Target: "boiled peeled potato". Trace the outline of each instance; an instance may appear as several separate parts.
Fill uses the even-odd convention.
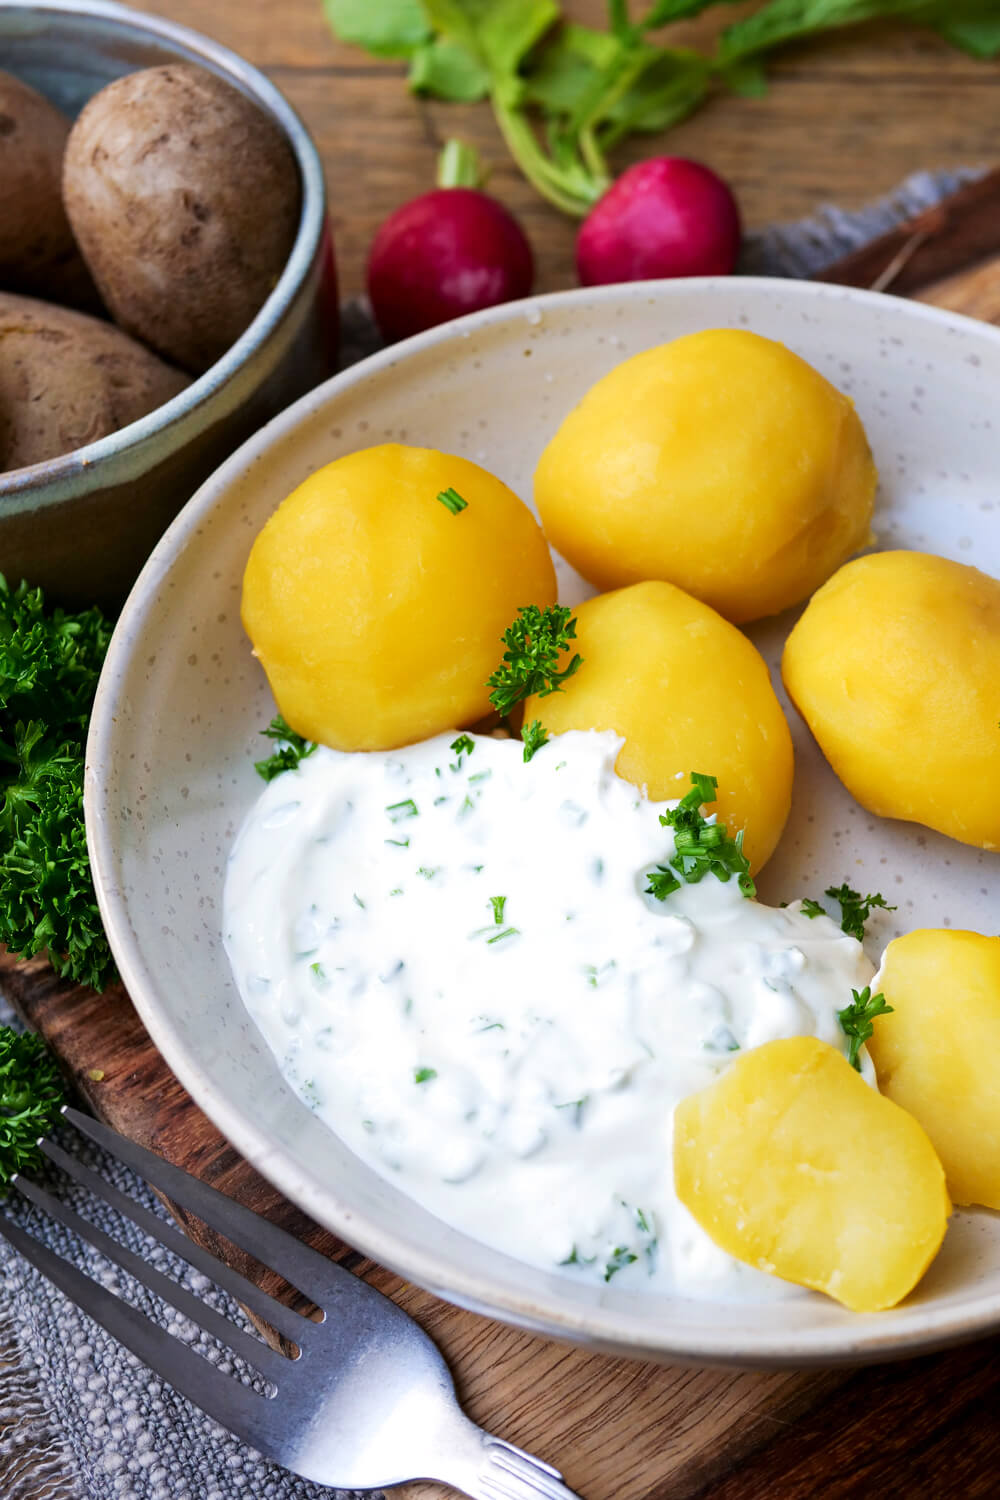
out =
[[[1000,1210],[1000,1077],[996,1068],[1000,1050],[1000,937],[950,930],[916,930],[888,944],[877,984],[893,1012],[875,1018],[868,1046],[882,1092],[912,1114],[924,1126],[944,1165],[951,1197],[960,1204],[979,1204]]]
[[[714,1242],[733,1257],[784,1279],[823,1292],[855,1311],[871,1312],[894,1306],[912,1290],[938,1251],[951,1213],[943,1168],[925,1131],[910,1114],[866,1084],[837,1049],[813,1037],[796,1037],[765,1044],[742,1055],[709,1087],[682,1100],[675,1110],[674,1167],[677,1195]]]
[[[782,665],[785,686],[839,778],[862,806],[879,815],[919,823],[973,846],[1000,849],[1000,582],[972,567],[918,552],[892,550],[850,561],[815,595],[787,640]]]
[[[253,544],[243,580],[242,618],[286,722],[304,737],[343,750],[386,749],[412,743],[447,729],[469,724],[491,711],[486,680],[502,655],[501,635],[523,605],[554,603],[556,586],[550,553],[531,511],[502,482],[469,460],[426,449],[387,443],[342,457],[314,473],[282,503]]]
[[[763,658],[746,637],[707,606],[667,582],[650,581],[591,599],[576,608],[576,642],[583,664],[558,693],[530,698],[525,705],[525,724],[538,719],[551,734],[573,729],[613,730],[626,740],[615,766],[620,777],[646,788],[651,800],[677,799],[687,791],[692,770],[718,778],[718,801],[710,807],[733,833],[745,829],[745,850],[755,871],[766,862],[781,835],[790,806],[793,771],[792,739]]]
[[[775,614],[807,597],[868,540],[877,476],[862,424],[851,402],[806,362],[780,344],[747,331],[721,329],[692,334],[630,358],[599,380],[567,417],[543,453],[535,475],[535,499],[548,539],[593,585],[606,590],[651,578],[673,582],[737,623]]]

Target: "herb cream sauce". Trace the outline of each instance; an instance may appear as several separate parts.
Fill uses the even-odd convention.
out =
[[[711,875],[659,901],[644,893],[648,872],[674,854],[672,831],[657,816],[674,803],[655,803],[613,773],[621,741],[611,733],[573,732],[554,737],[525,764],[519,741],[473,735],[457,752],[446,734],[403,750],[349,754],[320,748],[268,785],[238,836],[227,871],[224,926],[227,951],[243,1000],[294,1090],[359,1155],[443,1220],[524,1261],[604,1283],[726,1298],[760,1298],[798,1291],[733,1260],[711,1242],[675,1197],[671,1160],[672,1113],[678,1099],[709,1084],[740,1050],[791,1035],[812,1034],[848,1051],[836,1014],[874,973],[859,944],[826,917],[764,906]]]

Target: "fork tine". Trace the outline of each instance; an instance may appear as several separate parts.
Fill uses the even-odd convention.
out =
[[[195,1352],[150,1322],[143,1314],[111,1293],[0,1214],[0,1234],[72,1301],[167,1382],[213,1418],[262,1452],[275,1425],[269,1409],[276,1405],[229,1375],[223,1374]]]
[[[329,1295],[332,1283],[356,1289],[358,1278],[276,1225],[179,1168],[116,1134],[103,1124],[67,1105],[61,1110],[68,1122],[134,1169],[143,1178],[284,1277],[322,1309]]]
[[[239,1328],[223,1315],[168,1277],[149,1265],[139,1256],[68,1207],[29,1179],[19,1174],[13,1180],[19,1191],[43,1211],[89,1242],[105,1256],[119,1265],[128,1273],[266,1375],[277,1378],[281,1369],[288,1370],[289,1360],[259,1339]],[[91,1175],[84,1168],[81,1175],[84,1186],[89,1186],[84,1177]]]
[[[114,1208],[179,1257],[203,1273],[294,1343],[307,1345],[309,1332],[315,1326],[291,1309],[278,1302],[253,1283],[131,1198],[122,1193],[51,1141],[44,1139],[39,1142],[40,1149],[65,1172],[89,1191],[102,1197]]]

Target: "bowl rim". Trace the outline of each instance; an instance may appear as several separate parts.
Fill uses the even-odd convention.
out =
[[[107,483],[97,468],[102,462],[129,454],[210,403],[257,349],[266,344],[282,323],[308,275],[328,229],[325,177],[317,148],[296,110],[264,73],[234,51],[185,25],[109,0],[0,0],[0,37],[5,16],[18,13],[63,16],[85,27],[89,20],[113,22],[134,33],[171,43],[247,94],[276,121],[291,149],[301,178],[301,207],[295,239],[280,277],[250,323],[221,357],[174,397],[128,425],[89,444],[53,458],[0,473],[0,505],[6,515],[18,512],[22,497],[34,510],[44,498],[44,489],[72,476],[77,487],[90,476],[90,489]],[[62,499],[61,494],[51,496],[52,504]]]
[[[580,288],[541,294],[462,317],[390,346],[338,373],[277,415],[224,462],[185,505],[156,546],[128,596],[111,641],[97,689],[86,750],[85,805],[87,841],[99,906],[121,979],[156,1047],[190,1096],[249,1163],[301,1209],[377,1263],[447,1301],[480,1314],[587,1348],[640,1359],[759,1368],[796,1368],[881,1362],[945,1348],[1000,1329],[1000,1296],[986,1292],[973,1297],[961,1309],[914,1307],[901,1329],[897,1320],[907,1309],[864,1317],[853,1314],[835,1326],[789,1330],[740,1331],[729,1326],[678,1328],[638,1314],[626,1321],[617,1310],[599,1306],[582,1310],[494,1293],[485,1275],[449,1267],[445,1279],[433,1247],[400,1242],[390,1229],[358,1212],[339,1192],[270,1138],[258,1122],[217,1090],[209,1071],[192,1052],[187,1037],[157,1010],[155,981],[132,934],[117,874],[107,780],[115,731],[115,706],[141,629],[174,562],[196,538],[203,518],[230,484],[249,471],[258,456],[346,389],[438,344],[454,344],[458,353],[468,333],[568,304],[594,305],[633,295],[668,301],[737,284],[755,294],[780,288],[782,295],[805,301],[847,301],[977,337],[1000,350],[1000,329],[960,314],[878,292],[791,278],[714,276]]]

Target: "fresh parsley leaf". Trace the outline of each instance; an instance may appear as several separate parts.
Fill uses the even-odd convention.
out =
[[[41,1037],[30,1033],[19,1033],[8,1027],[0,1027],[0,1193],[16,1173],[30,1170],[42,1159],[36,1142],[58,1123],[65,1094],[61,1076]]]
[[[112,627],[98,608],[75,614],[45,607],[42,592],[23,583],[13,590],[0,574],[0,941],[16,956],[27,958],[45,951],[56,973],[101,989],[114,978],[114,966],[96,902],[84,830],[83,795],[84,752],[89,715]]]
[[[521,735],[524,746],[523,760],[528,763],[537,751],[548,742],[548,736],[546,731],[539,720],[534,720],[531,724],[522,727]]]
[[[716,801],[717,780],[713,777],[691,772],[692,787],[674,808],[660,815],[660,824],[674,829],[675,853],[668,866],[658,865],[655,871],[648,873],[646,892],[662,901],[681,886],[681,880],[691,884],[699,883],[709,872],[725,883],[735,874],[744,897],[756,896],[756,888],[751,876],[749,861],[743,853],[743,830],[732,839],[723,824],[708,822],[701,811],[702,805]]]
[[[502,641],[506,647],[501,664],[486,681],[491,690],[490,701],[501,717],[507,717],[518,702],[536,694],[543,697],[561,690],[563,683],[577,671],[583,659],[576,653],[563,668],[559,661],[570,649],[576,633],[576,620],[568,607],[553,605],[543,608],[531,605],[522,608],[514,622],[503,632]]]
[[[841,908],[841,928],[847,934],[856,938],[859,942],[863,942],[865,924],[874,908],[893,912],[897,907],[888,904],[883,896],[879,893],[862,896],[845,883],[838,887],[827,888],[825,892],[826,896],[838,902]]]
[[[825,910],[819,902],[811,898],[802,898],[800,905],[802,913],[811,919],[826,915]]]
[[[944,39],[975,58],[986,60],[996,57],[1000,52],[1000,16],[994,15],[974,19],[949,21],[946,17],[937,23],[935,28]]]
[[[861,992],[852,989],[853,1003],[838,1012],[838,1020],[849,1042],[848,1060],[851,1066],[860,1072],[859,1048],[870,1039],[873,1033],[872,1019],[880,1015],[891,1013],[895,1009],[887,1004],[883,994],[871,995],[870,987],[866,986]]]
[[[267,783],[282,773],[296,768],[302,760],[313,753],[317,747],[290,728],[281,714],[274,717],[266,729],[259,731],[262,735],[276,742],[279,746],[269,757],[255,763],[255,770]]]
[[[437,494],[437,500],[453,515],[458,515],[468,507],[468,503],[452,486]]]

